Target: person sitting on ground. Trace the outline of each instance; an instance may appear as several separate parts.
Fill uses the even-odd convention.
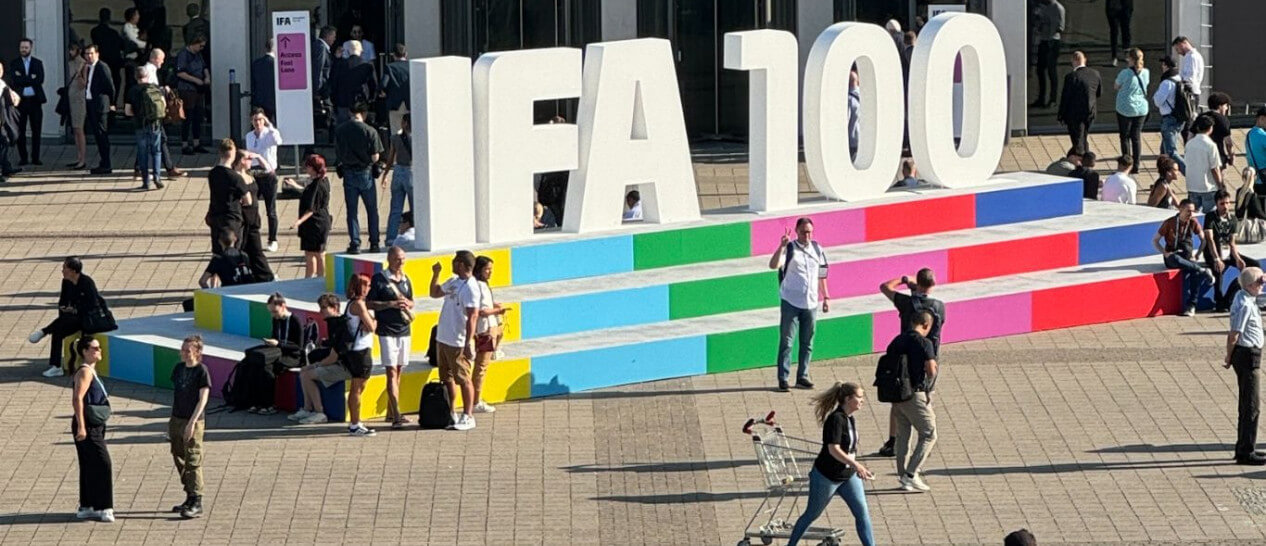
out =
[[[916,165],[912,158],[904,158],[901,163],[902,179],[897,183],[897,187],[908,188],[913,188],[917,187],[919,183]]]
[[[1095,200],[1099,199],[1099,194],[1102,184],[1100,175],[1095,169],[1097,158],[1095,152],[1087,152],[1082,155],[1080,165],[1069,174],[1070,177],[1080,178],[1083,182],[1083,195],[1084,199]]]
[[[1123,203],[1132,205],[1137,203],[1137,184],[1129,174],[1133,167],[1134,162],[1130,155],[1121,155],[1117,161],[1117,169],[1103,184],[1101,201]]]
[[[416,239],[416,233],[414,227],[412,211],[405,211],[401,217],[399,227],[399,232],[394,242],[395,245],[405,249],[412,249]]]
[[[1246,266],[1260,267],[1260,263],[1253,258],[1240,254],[1236,240],[1237,220],[1231,210],[1232,198],[1227,190],[1218,190],[1215,195],[1215,211],[1204,218],[1204,253],[1206,266],[1214,274],[1215,312],[1223,312],[1228,311],[1235,295],[1241,288],[1237,280],[1233,280],[1226,290],[1222,291],[1223,277],[1229,267],[1234,265],[1238,271],[1244,271]]]
[[[1201,227],[1195,217],[1195,205],[1191,199],[1184,199],[1179,203],[1177,215],[1164,221],[1152,241],[1153,247],[1162,254],[1166,267],[1181,270],[1183,277],[1183,295],[1184,309],[1183,316],[1194,316],[1198,297],[1203,291],[1203,283],[1214,281],[1213,274],[1194,261],[1200,248],[1194,241],[1203,237]],[[1159,244],[1164,238],[1164,245]]]
[[[235,232],[230,231],[223,231],[220,237],[221,253],[213,255],[211,260],[199,281],[199,286],[204,289],[247,284],[255,282],[247,256],[236,247],[237,240]]]
[[[1069,148],[1065,157],[1056,160],[1046,167],[1045,173],[1058,176],[1070,176],[1073,171],[1080,165],[1082,153],[1076,146]]]
[[[94,281],[91,277],[83,273],[83,263],[78,257],[70,256],[63,261],[61,269],[62,279],[58,303],[58,316],[49,325],[30,334],[28,342],[37,343],[46,336],[51,336],[50,355],[47,368],[43,373],[44,377],[60,377],[65,375],[62,358],[64,340],[70,335],[80,331],[85,313],[97,306],[100,296]]]
[[[1156,166],[1158,174],[1158,178],[1151,189],[1147,205],[1163,209],[1176,209],[1178,200],[1173,190],[1180,173],[1180,166],[1175,160],[1166,155],[1160,155],[1157,160]]]
[[[626,194],[625,201],[625,209],[623,215],[623,221],[628,222],[643,221],[643,215],[642,204],[640,198],[640,192],[637,190],[631,190]]]

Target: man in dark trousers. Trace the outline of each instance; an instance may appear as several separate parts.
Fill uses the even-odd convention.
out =
[[[1097,101],[1101,94],[1101,78],[1099,73],[1086,65],[1086,55],[1080,51],[1075,51],[1072,55],[1073,70],[1065,76],[1057,116],[1058,121],[1066,126],[1072,146],[1082,153],[1089,151],[1087,137],[1087,133],[1097,113]]]
[[[382,76],[380,97],[385,98],[385,105],[388,112],[391,134],[395,135],[400,132],[404,114],[409,112],[410,100],[410,71],[408,63],[407,51],[404,44],[396,44],[392,53],[392,61],[386,67]]]
[[[1261,353],[1264,341],[1261,315],[1256,303],[1256,298],[1262,292],[1263,271],[1256,267],[1248,267],[1239,275],[1243,289],[1236,297],[1231,309],[1230,326],[1227,338],[1224,367],[1235,371],[1239,388],[1238,429],[1234,460],[1237,464],[1258,466],[1266,465],[1266,456],[1255,448],[1256,444],[1259,410],[1259,393]]]
[[[276,120],[275,75],[277,62],[274,50],[274,42],[270,37],[265,43],[265,54],[251,62],[251,106],[255,108],[262,108],[269,120]]]
[[[244,181],[231,167],[237,151],[233,139],[222,139],[219,145],[219,163],[208,172],[209,206],[205,221],[210,230],[213,254],[222,254],[225,248],[222,237],[227,231],[233,234],[232,241],[240,241],[243,229],[244,219],[242,199],[248,193]]]
[[[99,165],[89,172],[97,175],[110,174],[112,170],[110,152],[110,145],[107,125],[109,113],[114,109],[113,100],[116,92],[110,66],[100,60],[100,53],[95,45],[90,45],[85,48],[83,53],[87,66],[88,79],[86,93],[86,123],[94,137],[99,155]]]
[[[914,277],[904,276],[887,281],[880,286],[880,291],[892,302],[898,311],[902,332],[908,333],[915,327],[914,320],[918,313],[925,312],[931,315],[932,321],[924,335],[931,345],[932,349],[931,358],[938,358],[941,332],[946,314],[944,303],[928,295],[936,284],[934,271],[928,267],[918,271]],[[890,412],[889,428],[890,436],[878,452],[879,456],[891,457],[896,455],[895,443],[900,432],[897,421],[898,414],[895,405]],[[910,292],[909,296],[897,290],[904,285]]]
[[[40,158],[40,151],[43,114],[43,106],[47,101],[44,89],[45,73],[42,61],[32,56],[33,42],[30,38],[21,38],[19,45],[20,57],[10,63],[10,84],[21,98],[18,108],[18,130],[17,144],[19,156],[19,165],[28,165],[28,157],[34,165],[42,165]],[[26,132],[29,124],[32,133],[30,155],[26,145]]]
[[[359,41],[351,40],[346,43],[342,52],[343,57],[336,59],[330,77],[331,99],[335,108],[335,123],[340,125],[350,120],[352,106],[361,102],[367,102],[377,95],[377,83],[374,77],[373,65],[362,58],[362,46]]]

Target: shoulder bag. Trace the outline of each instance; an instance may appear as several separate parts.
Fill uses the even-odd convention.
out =
[[[1145,123],[1150,119],[1151,111],[1150,104],[1147,104],[1147,87],[1143,82],[1141,76],[1141,70],[1137,69],[1132,69],[1134,73],[1136,80],[1139,84],[1140,92],[1144,99],[1144,104],[1145,102],[1147,110],[1143,122]]]
[[[91,309],[87,310],[81,317],[81,333],[86,335],[106,332],[116,330],[118,326],[115,318],[102,297],[98,294],[97,301],[97,305]]]
[[[112,410],[108,400],[108,394],[106,394],[106,404],[84,404],[84,412],[85,423],[89,426],[97,427],[105,425],[111,416]],[[103,393],[107,393],[104,387],[94,370],[93,375],[93,379],[100,387]]]

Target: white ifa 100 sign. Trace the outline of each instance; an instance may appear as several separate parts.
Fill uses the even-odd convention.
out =
[[[701,218],[670,42],[657,38],[589,44],[583,60],[579,48],[554,48],[488,53],[471,65],[466,57],[438,57],[411,61],[418,247],[424,250],[451,249],[473,244],[517,242],[532,236],[532,182],[535,173],[570,170],[563,230],[584,233],[619,228],[625,187],[639,185],[645,221],[672,224]],[[949,13],[932,18],[922,31],[911,62],[907,111],[899,54],[887,31],[876,25],[846,22],[829,26],[814,42],[805,67],[802,111],[799,106],[796,36],[781,30],[757,30],[725,34],[724,67],[750,72],[750,209],[760,212],[793,209],[798,205],[796,110],[801,110],[806,164],[814,188],[831,199],[857,201],[885,194],[899,168],[904,128],[908,120],[911,151],[924,179],[945,187],[962,188],[985,184],[999,163],[1006,134],[1006,78],[1003,45],[993,22],[977,14]],[[577,124],[536,125],[533,119],[534,101],[580,98]],[[849,156],[848,71],[856,63],[861,82],[860,139],[855,160]],[[962,56],[962,141],[954,143],[953,98],[955,60]]]

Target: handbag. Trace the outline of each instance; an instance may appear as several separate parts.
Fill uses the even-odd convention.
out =
[[[86,335],[101,333],[116,330],[118,326],[115,318],[102,297],[98,294],[96,306],[81,315],[81,332]]]
[[[174,124],[182,122],[186,120],[184,108],[184,101],[175,93],[168,91],[167,96],[166,115],[164,121],[167,124]]]
[[[502,332],[502,325],[491,325],[485,333],[477,335],[475,340],[476,344],[475,348],[478,353],[493,352],[496,350],[495,342]]]
[[[107,394],[106,404],[85,404],[84,415],[86,424],[93,427],[102,426],[106,424],[111,416],[112,410],[108,402],[108,396]],[[103,393],[106,392],[104,386],[94,372],[94,379],[101,388]]]

